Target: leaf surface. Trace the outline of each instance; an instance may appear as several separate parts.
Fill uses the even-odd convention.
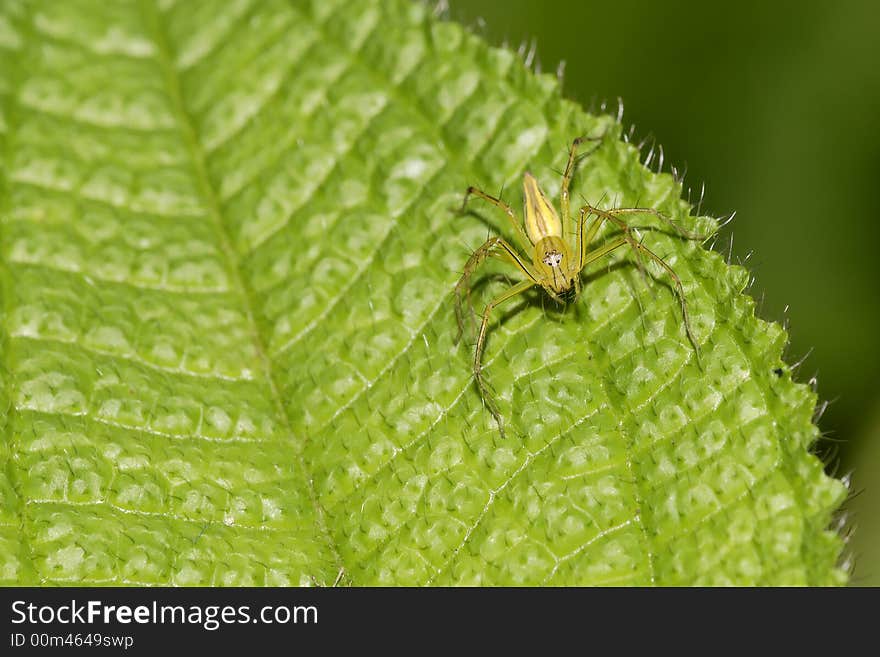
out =
[[[471,345],[456,345],[452,291],[465,260],[490,232],[509,232],[502,214],[485,205],[462,217],[453,211],[468,184],[499,190],[517,207],[522,173],[530,169],[555,199],[570,142],[576,135],[607,133],[601,147],[580,163],[573,185],[574,201],[658,208],[689,229],[711,232],[716,222],[692,216],[672,175],[649,172],[610,116],[594,117],[562,98],[554,78],[533,75],[508,51],[491,48],[456,25],[435,20],[424,6],[399,1],[69,2],[13,1],[0,7],[0,137],[2,141],[2,442],[0,446],[0,578],[9,583],[332,584],[342,568],[352,584],[825,584],[846,582],[837,562],[842,542],[826,525],[847,491],[808,450],[819,434],[811,419],[816,398],[781,361],[785,332],[755,318],[745,271],[640,219],[645,242],[681,275],[702,355],[700,368],[686,338],[676,297],[659,269],[643,281],[627,252],[589,268],[582,299],[562,313],[537,291],[505,305],[491,327],[485,362],[510,430],[502,440],[472,382]],[[510,283],[489,276],[474,294],[483,302]]]

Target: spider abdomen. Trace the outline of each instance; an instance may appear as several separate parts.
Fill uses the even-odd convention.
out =
[[[540,188],[536,179],[531,173],[526,172],[523,179],[524,197],[524,221],[526,232],[530,241],[536,245],[544,238],[552,236],[561,237],[563,233],[562,224],[555,210]]]

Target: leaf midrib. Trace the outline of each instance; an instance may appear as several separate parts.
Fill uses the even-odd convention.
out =
[[[295,436],[286,408],[283,403],[274,374],[272,361],[268,357],[255,317],[252,294],[242,274],[241,261],[234,248],[220,210],[217,193],[208,177],[204,152],[198,140],[194,122],[186,109],[182,96],[180,81],[171,56],[166,33],[163,27],[163,17],[151,0],[140,0],[141,9],[155,28],[152,35],[157,47],[156,59],[161,66],[166,87],[193,169],[222,251],[225,257],[235,291],[244,310],[250,335],[260,361],[278,418],[290,444],[294,444]],[[319,532],[332,553],[337,568],[342,572],[343,564],[339,550],[327,526],[323,509],[316,495],[313,481],[299,448],[296,457],[300,471],[304,474],[310,499],[314,509]]]

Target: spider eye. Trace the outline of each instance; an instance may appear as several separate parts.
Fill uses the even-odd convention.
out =
[[[561,253],[557,251],[548,251],[542,259],[545,264],[551,267],[558,267],[561,262],[563,257]]]

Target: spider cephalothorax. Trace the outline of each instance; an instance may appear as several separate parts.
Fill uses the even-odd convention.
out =
[[[539,241],[534,248],[534,269],[541,274],[541,284],[547,291],[557,295],[562,295],[568,292],[575,284],[577,277],[573,267],[573,262],[567,246],[560,236],[548,236]]]

